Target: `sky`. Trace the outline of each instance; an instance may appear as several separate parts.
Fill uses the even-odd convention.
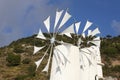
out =
[[[101,36],[112,35],[110,36],[115,36],[120,35],[120,0],[0,0],[0,47],[10,44],[11,42],[21,38],[30,36],[34,34],[38,33],[40,27],[42,27],[44,31],[44,27],[43,22],[50,14],[50,16],[54,16],[57,9],[60,10],[66,10],[68,7],[68,11],[76,21],[81,21],[83,25],[85,24],[87,20],[93,22],[93,25],[98,27],[99,28],[101,32]]]

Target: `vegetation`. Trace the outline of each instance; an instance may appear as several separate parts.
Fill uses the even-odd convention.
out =
[[[17,53],[23,53],[24,51],[21,46],[18,46],[18,45],[14,47],[14,52]]]
[[[105,48],[104,49],[103,53],[104,53],[109,57],[114,57],[115,58],[117,56],[118,52],[119,52],[117,48],[113,47],[109,47],[109,46]]]
[[[46,43],[43,41],[39,41],[39,39],[34,39],[35,35],[32,36],[27,38],[23,38],[16,41],[13,41],[10,45],[0,48],[0,80],[49,80],[49,77],[50,73],[46,74],[47,73],[41,73],[42,69],[44,68],[47,61],[46,59],[44,60],[43,61],[37,71],[36,70],[36,65],[33,63],[37,60],[42,56],[45,50],[43,49],[42,51],[35,55],[32,55],[33,51],[33,45],[35,44],[37,46],[41,46],[50,42]],[[104,76],[111,76],[115,77],[120,78],[120,36],[114,37],[110,36],[112,35],[108,35],[105,37],[100,39],[102,40],[101,45],[101,53],[102,61],[105,65],[104,67],[103,65],[103,70]],[[75,44],[76,46],[76,39],[75,35],[72,35],[73,38],[74,36],[74,40],[70,39],[72,38],[67,38],[64,34],[63,38],[63,42],[64,41]],[[82,47],[87,46],[89,46],[92,44],[88,45],[87,44],[87,42],[84,42],[82,46]],[[91,37],[87,37],[84,41],[92,39]],[[57,36],[57,39],[60,40],[61,40],[61,36]],[[49,37],[46,33],[45,36],[47,36]]]
[[[30,65],[28,68],[28,73],[29,77],[34,77],[35,76],[36,66],[37,65]]]
[[[16,55],[12,53],[8,53],[8,55],[6,59],[6,61],[9,63],[6,65],[11,66],[16,66],[20,64],[21,60],[21,56],[20,55]]]
[[[113,37],[109,35],[108,35],[104,38],[102,38],[101,47],[102,60],[105,65],[104,67],[103,65],[103,70],[104,76],[108,76],[117,77],[119,80],[120,78],[120,36],[114,37]]]
[[[27,58],[26,58],[21,62],[24,64],[29,64],[31,61],[31,59]]]

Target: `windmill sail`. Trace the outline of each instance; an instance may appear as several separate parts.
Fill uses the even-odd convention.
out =
[[[84,33],[92,24],[92,22],[88,21],[87,21],[83,31]]]
[[[95,41],[100,41],[100,37],[99,36],[93,39]]]
[[[43,70],[44,73],[44,71],[48,72],[50,64],[50,63],[52,52],[53,45],[50,46],[52,46],[51,49],[50,54],[47,65],[46,66]]]
[[[34,50],[33,54],[35,54],[39,51],[45,47],[46,46],[40,47],[34,46]]]
[[[61,16],[63,12],[63,10],[59,11],[61,12],[56,11],[56,16],[55,20],[54,29],[54,31],[56,27]]]
[[[46,66],[42,71],[43,72],[48,72],[49,68],[50,60],[49,58],[47,65]]]
[[[42,32],[41,33],[41,29],[40,29],[38,34],[36,38],[38,38],[46,40],[46,39]]]
[[[97,28],[95,29],[91,32],[91,35],[94,36],[100,33],[99,29]]]
[[[72,38],[71,34],[69,33],[64,33],[65,35],[71,38]]]
[[[69,37],[72,38],[71,34],[69,33],[75,33],[74,30],[74,24],[72,24],[72,25],[65,29],[61,34],[64,34]]]
[[[37,66],[36,69],[37,70],[43,59],[42,57],[41,59],[35,62],[36,66]]]
[[[48,32],[50,32],[50,15],[44,22],[44,24],[46,27]]]
[[[82,37],[85,38],[85,33],[82,33]]]
[[[101,44],[100,37],[98,37],[94,38],[92,41],[88,41],[90,42],[97,46],[98,47],[100,47],[100,42]]]
[[[59,30],[71,17],[71,16],[66,10],[66,12],[59,26]]]
[[[79,22],[75,23],[76,34],[77,32],[77,35],[80,27],[81,22]]]
[[[92,31],[90,30],[88,30],[88,35],[86,36],[90,36]]]
[[[36,70],[37,70],[43,60],[47,53],[50,47],[51,46],[49,46],[46,51],[42,57],[42,58],[35,62],[36,66],[37,64]]]

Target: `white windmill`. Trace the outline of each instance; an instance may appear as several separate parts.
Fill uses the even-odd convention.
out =
[[[95,45],[88,47],[82,47],[82,43],[85,41],[81,39],[85,39],[86,37],[85,33],[87,30],[92,24],[91,22],[87,21],[83,31],[82,33],[82,37],[83,38],[79,37],[79,33],[80,22],[74,24],[74,23],[61,32],[60,31],[60,30],[71,17],[71,15],[66,11],[65,10],[65,14],[63,10],[59,11],[56,11],[55,23],[53,28],[54,30],[52,35],[51,36],[50,29],[51,28],[50,23],[51,17],[49,16],[44,22],[45,25],[47,30],[50,35],[50,38],[46,37],[42,32],[41,29],[40,29],[38,34],[36,38],[42,39],[46,41],[49,41],[49,44],[45,45],[40,47],[34,46],[34,53],[32,54],[36,54],[39,51],[47,46],[48,47],[45,52],[41,59],[40,59],[34,63],[37,65],[37,70],[43,60],[47,54],[48,50],[50,50],[50,52],[47,64],[43,70],[44,71],[48,72],[50,64],[51,57],[52,59],[52,64],[50,76],[50,80],[99,80],[96,78],[101,77],[101,78],[103,77],[102,73],[101,60],[99,49],[100,45],[100,37],[96,37],[91,40],[87,41],[87,44],[89,44],[91,43]],[[58,34],[63,35],[63,34],[71,38],[72,38],[71,33],[73,33],[75,34],[74,26],[75,26],[76,32],[78,39],[77,46],[76,46],[73,44],[72,44],[57,40],[56,37]],[[96,28],[96,29],[92,31],[93,30],[88,30],[88,34],[87,37],[94,37],[95,35],[100,33],[98,28]],[[55,44],[57,43],[61,45],[59,45]]]
[[[48,45],[48,47],[44,54],[42,58],[35,62],[36,66],[37,64],[37,70],[43,60],[47,54],[47,53],[50,48],[50,52],[47,64],[43,70],[44,71],[48,72],[50,64],[51,57],[52,59],[52,64],[51,73],[50,80],[74,80],[72,79],[68,79],[70,78],[70,74],[71,75],[74,73],[69,74],[71,73],[67,71],[64,70],[66,70],[65,67],[69,65],[67,64],[72,62],[71,61],[68,56],[70,55],[71,45],[73,44],[66,43],[62,41],[58,41],[56,38],[57,33],[58,34],[63,35],[63,34],[71,38],[72,38],[71,33],[75,33],[74,30],[74,24],[71,25],[61,32],[58,31],[62,28],[62,27],[71,17],[71,16],[66,10],[64,15],[63,10],[59,11],[56,11],[56,15],[55,19],[54,30],[52,36],[50,33],[50,15],[44,22],[45,27],[46,25],[47,30],[50,35],[51,38],[49,38],[45,37],[41,30],[42,29],[40,29],[38,34],[36,38],[42,39],[46,41],[50,41],[50,44],[46,44]],[[35,54],[46,46],[47,45],[40,47],[34,46],[34,53],[32,54]],[[58,43],[62,45],[57,45],[54,43]],[[57,26],[59,22],[60,22],[59,26],[57,28]],[[76,72],[79,68],[79,66],[77,66],[78,69],[76,69]],[[61,17],[63,14],[63,18]],[[77,48],[78,51],[77,52],[80,50]],[[79,58],[77,58],[78,60],[79,62]],[[78,79],[80,78],[76,79],[76,80],[80,80]],[[64,75],[67,74],[67,76]],[[61,18],[61,23],[60,20]],[[52,54],[53,51],[53,56]],[[69,70],[71,69],[70,67]],[[73,78],[75,77],[74,75]],[[77,63],[79,63],[78,61]],[[68,67],[67,68],[68,70]],[[78,75],[79,77],[79,74]]]
[[[100,34],[100,32],[98,28],[97,28],[92,31],[93,30],[88,30],[88,29],[92,24],[92,22],[88,21],[87,21],[82,33],[82,36],[78,38],[78,42],[77,44],[80,50],[80,73],[81,79],[79,80],[97,80],[101,78],[103,78],[103,76],[102,67],[103,63],[101,63],[100,48],[99,50],[100,46],[100,41],[101,43],[100,38],[99,36],[96,37],[97,34]],[[91,38],[89,37],[93,38],[91,40],[87,40],[86,43],[86,45],[90,45],[88,46],[84,46],[82,49],[81,45],[82,47],[82,43],[84,43],[84,40],[81,39],[85,39],[87,37],[87,38]],[[76,33],[79,34],[78,31],[79,31],[80,23],[80,22],[76,23],[75,22],[76,29]],[[86,37],[85,33],[87,30],[88,32],[88,33]],[[92,45],[89,44],[93,43],[92,44]]]

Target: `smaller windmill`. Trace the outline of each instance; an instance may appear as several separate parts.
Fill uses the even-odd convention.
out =
[[[100,36],[96,37],[97,34],[100,34],[100,32],[98,28],[97,28],[92,31],[93,30],[88,30],[89,28],[93,23],[89,21],[87,21],[81,35],[79,35],[79,31],[81,22],[74,23],[74,22],[68,27],[65,29],[61,31],[61,28],[69,21],[72,16],[71,16],[66,9],[66,11],[60,10],[62,11],[56,11],[55,21],[54,23],[53,30],[52,34],[50,31],[52,27],[51,26],[51,16],[50,16],[43,22],[46,28],[49,35],[49,37],[44,35],[41,29],[40,28],[38,35],[35,37],[37,38],[44,42],[44,45],[39,47],[35,45],[33,54],[35,54],[42,50],[42,49],[46,49],[46,50],[43,56],[37,61],[35,63],[37,66],[36,70],[37,70],[43,60],[48,53],[49,51],[49,55],[47,63],[43,71],[48,72],[50,66],[50,62],[52,58],[52,64],[51,71],[50,80],[98,80],[98,78],[102,78],[103,77],[102,72],[100,52],[99,47],[100,49]],[[65,42],[61,39],[58,39],[57,36],[60,35],[65,35],[70,38],[72,39],[71,33],[74,33],[72,34],[77,35],[77,40],[76,44],[78,45],[75,45],[71,43]],[[88,31],[88,33],[86,36],[86,31]],[[74,29],[75,27],[75,31]]]
[[[103,63],[101,63],[101,58],[100,51],[99,47],[100,49],[100,43],[101,41],[99,36],[95,36],[98,34],[100,34],[100,32],[98,28],[97,28],[92,31],[93,30],[88,30],[90,26],[92,26],[93,23],[89,21],[87,21],[84,28],[81,36],[79,37],[78,38],[77,46],[79,47],[80,53],[80,64],[81,74],[80,72],[81,76],[81,80],[97,80],[101,78],[103,78],[103,74],[102,69]],[[76,28],[76,33],[79,34],[78,32],[80,28],[80,22],[79,22],[75,24]],[[86,35],[85,33],[87,30],[88,34]]]

